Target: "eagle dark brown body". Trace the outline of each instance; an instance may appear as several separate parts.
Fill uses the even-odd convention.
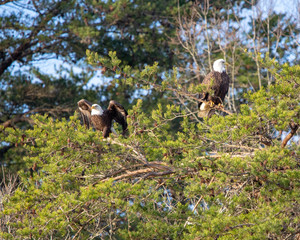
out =
[[[207,88],[204,92],[199,94],[199,99],[201,100],[198,104],[199,113],[198,114],[199,117],[210,117],[214,112],[213,106],[222,105],[226,95],[228,93],[229,87],[230,79],[225,70],[225,62],[222,58],[214,62],[214,71],[210,72],[204,79],[202,83]]]
[[[107,109],[103,111],[100,106],[96,104],[92,105],[89,101],[83,99],[78,102],[78,106],[83,119],[84,124],[89,128],[92,124],[95,129],[103,132],[103,138],[107,138],[111,132],[115,133],[112,124],[113,120],[114,120],[121,125],[123,130],[123,134],[125,134],[127,127],[127,119],[126,119],[128,114],[124,107],[115,101],[111,100]],[[96,109],[96,111],[100,111],[99,114],[92,114],[93,109]]]
[[[111,133],[111,129],[112,121],[110,119],[109,114],[106,113],[108,112],[104,112],[101,116],[95,115],[91,115],[91,121],[96,130],[102,131],[105,132],[104,137],[108,137],[109,133]]]
[[[229,77],[226,72],[219,73],[219,72],[212,71],[207,75],[203,81],[203,84],[207,85],[208,91],[199,95],[200,100],[209,101],[211,100],[215,105],[222,104],[229,89],[229,81],[230,81]],[[213,94],[208,93],[210,88],[212,90]],[[199,102],[199,107],[201,106],[202,102]],[[212,84],[212,86],[209,85]]]

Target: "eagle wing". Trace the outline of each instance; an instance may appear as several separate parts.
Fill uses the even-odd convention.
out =
[[[77,102],[78,106],[81,116],[83,120],[84,125],[88,128],[90,128],[92,126],[91,121],[91,111],[92,103],[84,99],[81,99],[81,100]]]
[[[124,107],[120,104],[113,100],[111,100],[107,109],[108,110],[111,112],[113,120],[114,120],[119,123],[122,127],[123,131],[123,135],[127,129],[127,116],[128,114]]]
[[[229,77],[226,72],[221,73],[213,71],[208,74],[204,79],[202,83],[203,84],[207,86],[207,91],[202,92],[204,93],[199,94],[199,99],[203,100],[204,101],[212,100],[216,105],[223,102],[229,88]],[[211,95],[208,91],[211,89],[213,92]],[[200,107],[202,103],[201,101],[198,105],[198,107]]]
[[[222,102],[224,101],[225,97],[228,92],[229,88],[230,79],[227,73],[226,72],[222,72],[224,73],[221,73],[222,82],[220,87],[219,89],[218,96],[221,98]]]
[[[209,94],[208,90],[212,88],[212,86],[214,83],[215,79],[214,72],[209,72],[211,73],[207,74],[202,82],[202,84],[206,86],[206,91],[204,91],[201,93],[200,93],[198,98],[203,101],[208,101]],[[200,108],[200,107],[202,103],[203,102],[199,102],[198,104],[198,108]]]

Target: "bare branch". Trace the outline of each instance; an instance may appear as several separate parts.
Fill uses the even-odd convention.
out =
[[[15,1],[16,0],[0,0],[0,5],[3,5],[7,3]]]
[[[17,115],[11,119],[8,120],[1,124],[5,127],[4,128],[10,127],[14,127],[15,125],[16,124],[20,122],[27,122],[31,125],[35,124],[34,123],[34,121],[28,115],[37,113],[41,113],[46,112],[55,116],[56,116],[58,112],[70,112],[74,110],[75,109],[62,107],[60,106],[58,106],[54,108],[45,108],[39,107],[31,110],[22,114]]]
[[[18,115],[13,118],[6,121],[2,124],[4,128],[10,127],[14,127],[17,123],[22,122],[27,122],[31,125],[35,124],[34,123],[33,120],[29,117],[27,117],[23,115]]]
[[[127,145],[117,141],[117,140],[112,139],[108,138],[108,141],[110,141],[110,143],[118,145],[128,149],[128,148],[132,150],[139,161],[143,162],[144,164],[148,164],[148,162],[145,156],[136,150],[133,146]]]
[[[299,125],[293,122],[291,124],[290,122],[290,126],[291,130],[290,133],[286,136],[284,140],[282,141],[281,148],[284,148],[287,144],[290,139],[295,135],[299,127]]]
[[[161,176],[168,175],[175,173],[175,171],[171,170],[168,171],[158,172],[153,171],[153,168],[144,168],[146,169],[141,169],[129,172],[126,173],[116,177],[113,178],[112,177],[113,181],[115,181],[120,180],[125,178],[134,177],[143,174],[147,174],[143,177],[144,179],[152,177],[157,177]],[[100,181],[103,182],[104,182],[110,179],[112,179],[110,178],[106,178]]]

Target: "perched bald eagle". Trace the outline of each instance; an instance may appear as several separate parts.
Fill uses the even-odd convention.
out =
[[[123,134],[125,134],[127,127],[127,117],[128,113],[122,105],[113,100],[111,100],[107,109],[103,110],[98,104],[93,104],[85,99],[81,99],[77,104],[84,122],[88,129],[92,124],[95,129],[103,132],[103,138],[107,138],[112,131],[115,135],[116,132],[112,125],[113,119],[121,125],[123,130]]]
[[[198,116],[202,118],[205,117],[210,117],[214,112],[213,106],[221,106],[227,93],[229,88],[229,83],[230,79],[226,72],[225,66],[225,62],[223,59],[219,59],[214,62],[213,67],[213,71],[208,74],[204,79],[202,83],[208,88],[203,93],[199,94],[199,99],[202,101],[198,103],[199,113],[198,111]]]

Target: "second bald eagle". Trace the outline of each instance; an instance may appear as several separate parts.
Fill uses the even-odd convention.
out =
[[[77,104],[83,119],[83,123],[89,128],[92,124],[95,129],[103,132],[103,138],[107,138],[111,132],[116,133],[112,125],[113,121],[114,120],[121,125],[123,130],[123,134],[125,134],[127,127],[127,117],[128,113],[122,105],[113,100],[111,100],[107,109],[103,110],[98,104],[93,104],[85,99],[81,99]]]
[[[226,72],[225,66],[225,62],[223,59],[219,59],[214,62],[213,67],[213,71],[208,74],[204,79],[202,83],[206,86],[205,91],[198,95],[200,100],[201,100],[198,104],[198,110],[199,108],[198,116],[202,118],[205,117],[210,117],[214,112],[213,106],[223,105],[222,104],[227,93],[229,88],[229,83],[230,79]]]

